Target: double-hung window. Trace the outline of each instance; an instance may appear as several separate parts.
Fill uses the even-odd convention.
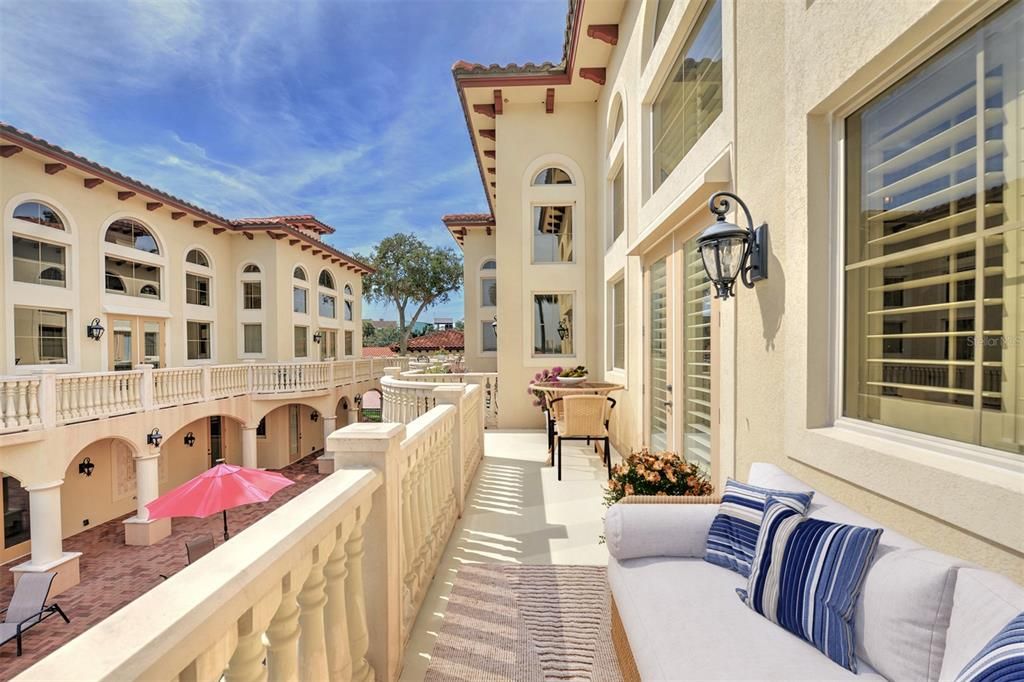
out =
[[[1014,452],[1024,452],[1024,264],[1024,187],[1021,176],[1024,165],[1024,94],[1024,2],[1017,0],[965,35],[845,120],[845,416],[903,429]]]

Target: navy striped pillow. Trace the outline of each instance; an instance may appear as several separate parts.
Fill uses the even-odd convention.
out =
[[[1024,611],[1008,623],[964,668],[956,678],[956,682],[1001,682],[1024,679]]]
[[[730,478],[726,483],[718,513],[710,528],[706,546],[705,561],[733,570],[743,576],[748,577],[763,516],[766,498],[770,495],[782,500],[787,500],[802,514],[806,513],[814,493],[781,491],[745,484]]]
[[[809,642],[832,660],[851,671],[856,672],[853,618],[856,603],[882,531],[804,517],[785,502],[777,501],[769,495],[746,591],[737,590],[748,606],[778,625]]]

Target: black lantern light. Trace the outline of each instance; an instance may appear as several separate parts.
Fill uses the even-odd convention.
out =
[[[314,333],[312,339],[314,343],[319,344],[323,339],[324,335],[322,330],[318,330],[318,331]]]
[[[87,327],[87,334],[88,338],[99,341],[106,329],[101,325],[99,317],[95,317]]]
[[[496,315],[495,315],[491,324],[495,337],[496,338],[497,338],[498,330],[498,323]]]
[[[353,400],[357,408],[357,409],[361,407],[363,400],[362,395],[358,395],[354,396]]]
[[[90,478],[95,468],[95,463],[94,465],[89,457],[85,457],[80,463],[78,469],[80,474]]]
[[[310,413],[310,417],[311,421],[316,422],[318,421],[320,416],[318,411],[314,410]]]
[[[163,437],[159,431],[158,427],[154,427],[151,432],[146,436],[147,444],[151,445],[155,447],[159,447]]]
[[[766,223],[755,228],[747,205],[736,195],[730,192],[723,191],[713,194],[709,201],[709,210],[717,216],[714,224],[706,229],[697,237],[697,248],[701,256],[706,271],[716,290],[715,297],[724,300],[735,294],[735,281],[740,278],[746,288],[753,288],[755,282],[767,279],[768,253],[768,227]],[[746,229],[726,221],[725,216],[731,208],[730,198],[735,201],[745,214],[747,225]]]
[[[561,319],[558,329],[558,333],[561,340],[565,340],[569,335],[569,328],[566,323],[566,319]]]
[[[184,437],[184,444],[190,448],[194,447],[196,440],[194,433],[190,431]]]

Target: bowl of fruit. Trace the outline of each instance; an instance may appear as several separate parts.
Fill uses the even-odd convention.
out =
[[[558,381],[563,384],[570,385],[579,384],[587,380],[587,370],[583,365],[564,370],[559,374]]]

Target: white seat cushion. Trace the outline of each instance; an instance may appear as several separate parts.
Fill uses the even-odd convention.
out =
[[[865,661],[859,661],[856,676],[830,660],[811,645],[754,613],[741,602],[734,589],[748,584],[742,576],[699,559],[649,558],[618,561],[613,558],[609,562],[608,579],[642,679],[646,682],[657,680],[861,680],[883,679]]]
[[[940,680],[953,680],[973,657],[1012,619],[1024,610],[1024,589],[1008,578],[979,568],[970,567],[959,569]]]

